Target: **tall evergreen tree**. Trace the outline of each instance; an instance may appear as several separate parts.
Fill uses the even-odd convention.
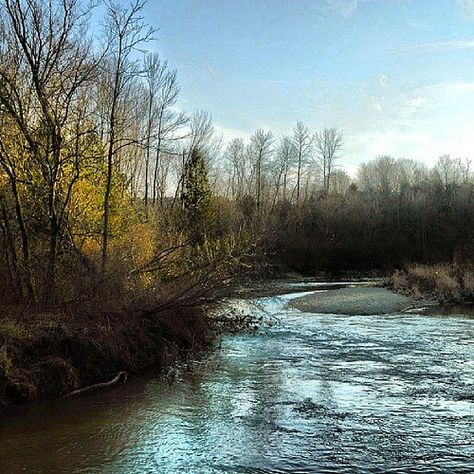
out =
[[[183,184],[183,188],[181,197],[186,223],[192,238],[196,243],[204,243],[215,232],[216,216],[213,204],[213,197],[211,188],[208,177],[208,172],[206,162],[204,156],[195,148],[191,153],[184,167]]]

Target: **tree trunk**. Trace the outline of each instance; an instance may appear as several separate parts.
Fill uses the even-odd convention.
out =
[[[22,269],[24,274],[23,278],[27,296],[32,302],[36,302],[36,298],[32,282],[31,271],[29,239],[25,223],[17,186],[15,176],[10,176],[12,191],[15,203],[15,212],[20,233],[22,245]]]
[[[156,153],[156,158],[153,179],[153,194],[152,201],[154,207],[156,205],[158,190],[158,172],[160,164],[161,142],[161,138],[162,137],[158,136],[157,148]]]
[[[299,150],[298,155],[298,162],[297,179],[297,183],[296,202],[298,208],[300,201],[300,191],[301,175],[302,159],[302,155],[301,150]]]
[[[106,185],[104,197],[103,220],[102,245],[102,258],[101,267],[102,275],[105,274],[108,256],[109,228],[110,200],[112,184],[113,168],[113,144],[115,139],[113,130],[112,131],[109,144],[107,156],[107,172]]]
[[[9,274],[11,279],[12,287],[15,288],[16,296],[21,296],[23,292],[19,276],[18,265],[18,260],[15,247],[14,239],[11,230],[4,196],[0,195],[1,208],[2,212],[3,224],[2,229],[4,233],[5,243],[5,253]]]

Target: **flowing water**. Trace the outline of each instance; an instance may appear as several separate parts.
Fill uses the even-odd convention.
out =
[[[258,300],[263,308],[281,321],[263,334],[228,336],[210,362],[196,365],[195,370],[173,383],[147,378],[134,378],[126,384],[81,398],[11,407],[0,412],[0,473],[194,473],[433,472],[474,472],[474,320],[459,316],[414,315],[349,316],[302,313],[286,306],[289,295]]]

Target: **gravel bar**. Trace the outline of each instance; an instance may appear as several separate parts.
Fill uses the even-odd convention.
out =
[[[338,314],[345,315],[374,315],[398,313],[403,312],[409,309],[421,308],[427,304],[403,295],[395,293],[385,288],[377,287],[346,287],[346,288],[327,290],[329,291],[318,291],[311,294],[296,298],[289,302],[290,305],[302,311],[316,313]]]

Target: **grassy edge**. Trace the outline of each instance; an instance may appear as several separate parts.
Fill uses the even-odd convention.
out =
[[[463,265],[454,263],[448,264],[427,265],[419,264],[415,264],[407,265],[404,269],[393,272],[385,281],[386,285],[394,291],[404,294],[417,299],[435,299],[441,304],[472,304],[474,301],[474,267],[468,263]]]

